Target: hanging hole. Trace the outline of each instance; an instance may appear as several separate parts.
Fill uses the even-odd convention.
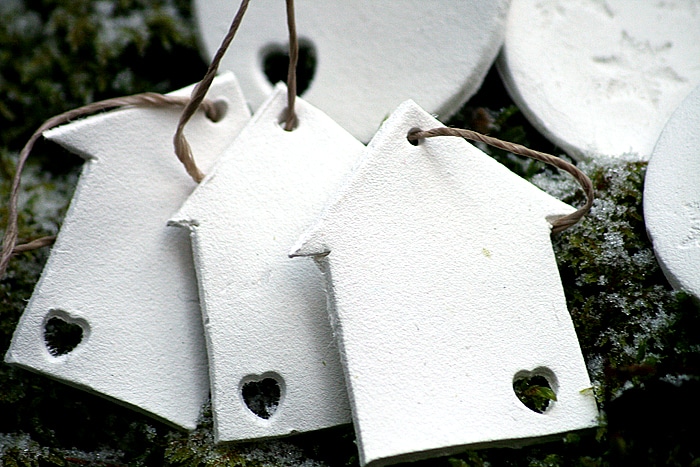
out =
[[[420,141],[419,139],[411,139],[411,136],[422,131],[420,128],[415,127],[408,131],[407,135],[407,139],[410,144],[414,146],[418,146]]]
[[[280,382],[281,378],[277,375],[267,373],[260,376],[248,376],[242,380],[241,389],[241,395],[245,404],[250,411],[260,418],[266,420],[272,417],[279,407],[282,394],[282,388]]]
[[[295,113],[291,129],[288,130],[286,127],[287,123],[287,118],[288,110],[286,107],[285,109],[280,115],[278,118],[278,122],[281,127],[286,131],[294,131],[298,126],[299,124],[298,117]]]
[[[289,46],[284,47],[277,45],[271,45],[264,49],[262,55],[262,64],[263,70],[269,81],[273,85],[281,81],[286,83],[287,79],[289,63]],[[303,39],[299,39],[299,55],[297,65],[297,95],[302,96],[310,85],[314,77],[317,63],[316,56],[316,52],[310,41]]]
[[[50,354],[55,357],[66,355],[75,349],[84,339],[88,327],[86,320],[71,318],[66,312],[59,310],[52,310],[44,325],[44,342]]]
[[[205,112],[205,114],[209,120],[215,123],[219,122],[225,117],[228,110],[228,102],[223,99],[218,99],[213,102],[212,108]]]
[[[554,384],[554,376],[550,369],[543,368],[539,368],[531,372],[523,371],[515,375],[513,382],[513,390],[520,401],[531,410],[541,414],[546,412],[553,402],[557,400]]]

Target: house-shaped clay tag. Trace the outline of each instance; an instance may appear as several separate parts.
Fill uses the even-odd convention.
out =
[[[406,138],[412,128],[430,129],[442,125],[410,100],[399,107],[371,141],[360,164],[314,225],[299,240],[291,256],[314,256],[327,278],[331,315],[348,386],[362,464],[382,465],[477,447],[521,445],[568,431],[595,426],[598,411],[575,332],[567,308],[551,244],[548,218],[573,212],[572,208],[547,195],[462,139],[451,137],[430,138],[414,146]],[[542,414],[525,407],[514,391],[514,381],[536,376],[545,378],[557,396]]]
[[[173,218],[173,223],[190,228],[209,355],[215,436],[218,442],[262,438],[312,430],[350,422],[350,413],[343,373],[328,317],[323,277],[313,263],[290,259],[286,254],[307,225],[320,214],[328,198],[362,153],[364,146],[324,114],[298,98],[296,102],[298,125],[293,131],[285,131],[280,124],[286,112],[287,88],[280,84],[201,184]]]
[[[196,186],[176,157],[172,141],[182,108],[135,108],[115,111],[88,118],[48,131],[45,136],[87,159],[68,212],[41,277],[19,323],[5,361],[44,374],[123,403],[177,426],[193,430],[209,393],[207,359],[191,250],[187,233],[167,226],[168,220]],[[251,117],[233,74],[216,79],[208,96],[226,110],[223,117],[215,123],[199,112],[193,117],[186,131],[199,167],[206,172]],[[64,329],[66,334],[60,347],[53,342],[56,330]],[[176,94],[188,96],[191,89],[183,89]]]

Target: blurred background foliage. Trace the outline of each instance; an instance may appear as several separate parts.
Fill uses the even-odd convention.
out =
[[[645,231],[641,203],[645,164],[624,159],[579,163],[593,179],[597,197],[590,215],[578,226],[552,238],[568,302],[601,410],[601,425],[597,431],[564,434],[560,440],[520,449],[488,449],[415,463],[419,466],[573,466],[644,465],[700,466],[699,422],[700,314],[696,302],[670,288],[655,259]],[[207,68],[198,51],[189,0],[0,0],[0,200],[0,230],[7,216],[6,203],[17,154],[30,135],[46,118],[96,100],[147,91],[168,92],[198,81]],[[0,363],[0,466],[161,466],[357,465],[353,428],[348,426],[271,441],[223,446],[213,445],[211,414],[206,409],[199,428],[192,433],[182,433],[114,403],[35,374]],[[81,159],[49,143],[39,143],[24,176],[20,217],[20,240],[57,233],[77,179]],[[530,126],[508,96],[495,69],[490,71],[482,88],[447,124],[473,129],[547,152],[561,153]],[[0,286],[0,353],[5,354],[14,329],[49,253],[47,249],[17,255]],[[583,198],[573,179],[535,162],[500,151],[482,148],[508,167],[564,201],[578,205]],[[554,397],[546,387],[515,386],[524,403],[543,410]],[[285,62],[274,56],[264,64],[269,77],[284,77]],[[313,56],[303,60],[304,73],[313,74]]]

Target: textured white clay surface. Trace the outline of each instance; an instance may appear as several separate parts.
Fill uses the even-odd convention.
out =
[[[399,2],[368,0],[345,0],[341,2],[307,1],[296,2],[297,30],[302,44],[309,44],[315,51],[317,63],[313,80],[303,98],[317,107],[362,141],[368,141],[389,113],[406,99],[412,98],[429,111],[445,118],[452,114],[477,90],[503,42],[509,0],[470,1],[448,0],[437,4],[420,0],[403,0]],[[239,77],[243,91],[253,107],[257,108],[271,92],[272,86],[263,70],[264,59],[270,50],[287,51],[288,37],[285,2],[277,0],[258,0],[251,3],[232,44],[222,63],[222,69],[231,69]],[[208,57],[213,57],[228,29],[240,3],[228,0],[194,0],[195,10],[202,41]]]
[[[646,226],[658,260],[666,276],[674,287],[682,289],[700,299],[700,94],[700,86],[685,99],[669,120],[653,152],[646,174],[643,203]]]
[[[193,430],[209,391],[206,349],[198,302],[197,285],[187,233],[167,226],[168,220],[196,186],[174,154],[172,141],[181,108],[153,109],[135,108],[101,114],[48,131],[45,136],[85,158],[86,162],[67,215],[40,280],[15,332],[6,361],[97,393],[178,426]],[[199,167],[206,172],[249,119],[250,115],[234,76],[227,74],[215,80],[208,97],[226,104],[226,114],[217,124],[209,120],[199,111],[185,129]],[[53,356],[43,338],[45,323],[54,317],[78,325],[83,331],[82,341],[68,354]],[[191,88],[176,93],[189,96]]]
[[[700,3],[696,0],[643,1],[631,0],[514,0],[510,11],[504,48],[498,62],[500,72],[512,97],[532,123],[544,134],[575,158],[587,158],[603,155],[616,157],[631,152],[640,160],[647,160],[666,121],[685,96],[700,82]]]
[[[590,382],[566,304],[550,240],[548,217],[573,212],[571,207],[547,195],[465,141],[452,137],[432,138],[415,147],[406,140],[407,131],[415,127],[426,129],[442,125],[410,100],[397,109],[372,140],[361,163],[316,224],[301,237],[292,251],[293,256],[313,255],[326,274],[334,326],[347,379],[362,464],[382,465],[453,452],[464,448],[524,444],[570,430],[596,426],[597,409]],[[513,388],[514,377],[540,375],[548,379],[558,398],[543,414],[529,410],[517,397]]]
[[[318,429],[350,422],[351,417],[341,365],[329,322],[322,274],[311,262],[290,259],[286,254],[307,225],[320,214],[327,199],[361,154],[364,146],[320,111],[298,98],[295,106],[300,125],[293,131],[285,132],[278,121],[288,105],[286,87],[280,84],[203,182],[173,218],[173,222],[191,228],[209,356],[215,435],[218,442],[269,437]],[[268,400],[269,410],[260,416],[246,403],[242,388],[248,383],[258,384],[265,379],[275,381],[280,393],[278,400]]]

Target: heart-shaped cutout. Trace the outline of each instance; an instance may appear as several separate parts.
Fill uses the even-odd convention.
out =
[[[44,325],[44,342],[50,354],[56,357],[68,354],[76,348],[84,339],[87,333],[88,325],[84,319],[71,317],[68,313],[60,310],[52,310],[48,317]]]
[[[282,393],[282,386],[278,380],[281,380],[280,376],[267,373],[259,377],[253,376],[245,377],[241,387],[241,395],[244,402],[250,411],[259,417],[266,420],[271,418],[277,410],[280,404]]]
[[[270,46],[263,54],[263,70],[270,83],[274,85],[280,81],[287,82],[289,62],[289,48],[280,46]],[[315,50],[309,42],[301,40],[299,44],[299,53],[297,65],[297,95],[302,96],[312,81],[316,70],[316,55]]]
[[[553,373],[549,370],[544,368],[537,368],[531,372],[527,371],[518,372],[515,376],[513,382],[513,390],[520,401],[531,410],[538,413],[544,413],[550,407],[551,403],[557,400],[554,382],[555,381]]]

